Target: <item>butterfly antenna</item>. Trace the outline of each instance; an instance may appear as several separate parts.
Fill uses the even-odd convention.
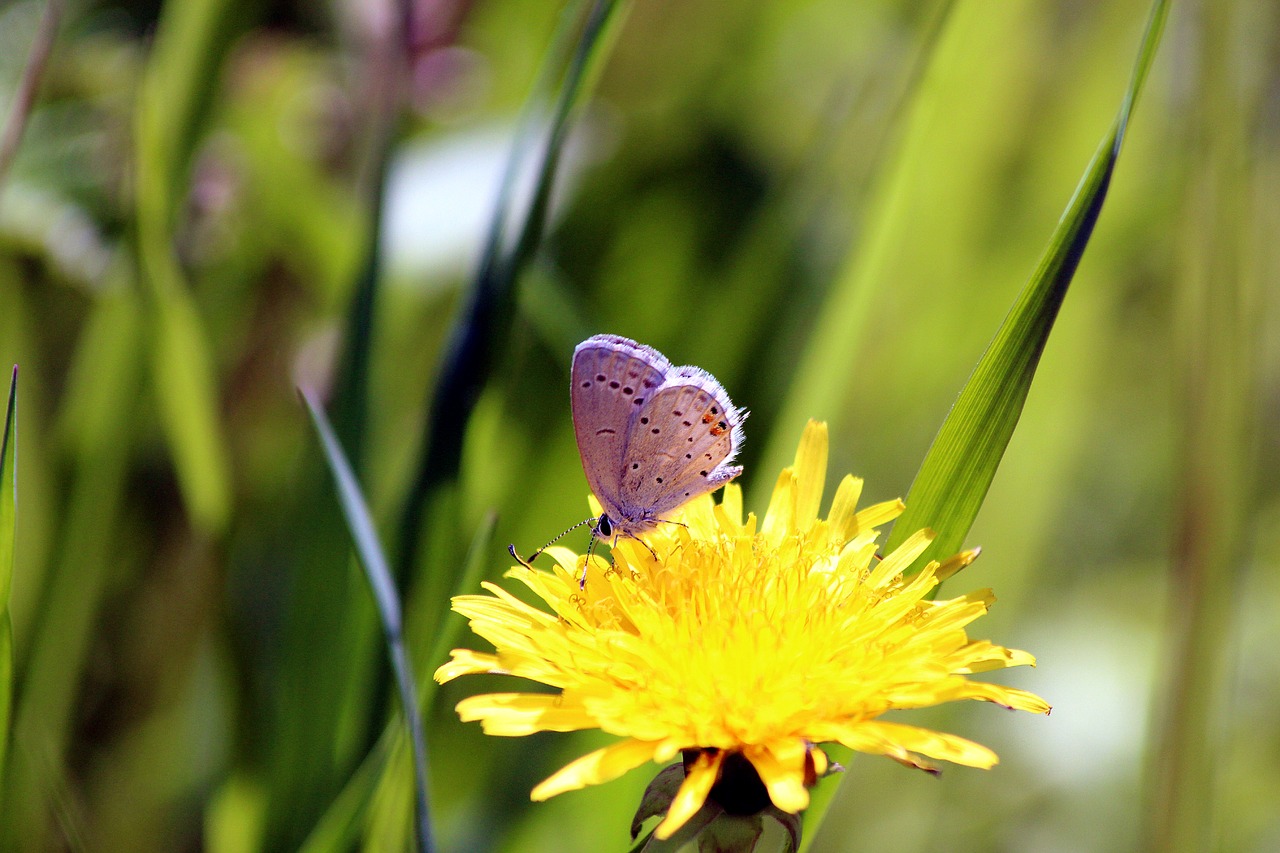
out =
[[[508,548],[509,552],[519,563],[527,568],[532,569],[531,563],[548,548],[557,542],[569,533],[586,524],[596,522],[597,518],[588,518],[568,528],[541,547],[534,552],[527,560],[519,556],[513,544],[510,544]]]
[[[585,559],[581,576],[579,582],[580,590],[585,590],[585,586],[587,577],[588,570],[595,547],[597,541],[597,537],[593,535],[590,539]]]

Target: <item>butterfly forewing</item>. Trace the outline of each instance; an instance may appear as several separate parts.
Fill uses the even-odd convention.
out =
[[[739,427],[742,417],[718,383],[708,374],[695,368],[681,368],[641,408],[623,459],[622,495],[627,502],[643,505],[659,516],[700,495],[715,489],[737,476],[741,468],[729,466],[741,437]]]
[[[670,364],[656,351],[620,337],[601,335],[585,340],[575,351],[572,367],[571,406],[577,442],[589,486],[609,514],[616,512],[624,488],[622,480],[624,452],[640,412],[663,381]]]

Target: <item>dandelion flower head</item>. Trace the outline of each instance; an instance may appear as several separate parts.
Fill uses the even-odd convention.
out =
[[[827,459],[826,425],[810,422],[793,463],[780,474],[763,520],[744,514],[741,488],[728,483],[718,505],[708,494],[689,502],[642,542],[622,538],[613,550],[613,565],[560,548],[547,550],[558,564],[550,571],[513,567],[506,576],[528,587],[543,606],[531,606],[496,584],[485,583],[488,594],[458,596],[453,606],[496,651],[456,650],[435,676],[441,683],[473,672],[510,674],[557,688],[559,693],[497,693],[467,697],[456,707],[463,721],[479,721],[490,735],[521,736],[541,731],[603,730],[621,739],[570,763],[532,790],[535,800],[610,780],[650,761],[665,763],[684,754],[686,775],[655,835],[667,839],[703,806],[730,755],[749,760],[775,808],[794,815],[809,805],[808,788],[830,768],[820,744],[833,742],[932,771],[931,758],[986,769],[998,761],[990,749],[958,736],[879,718],[886,712],[971,698],[1045,714],[1050,706],[1031,692],[970,679],[971,673],[1035,663],[1029,653],[969,639],[965,626],[985,613],[994,599],[988,589],[937,602],[927,597],[940,581],[972,561],[975,551],[905,574],[933,537],[921,530],[881,559],[877,552],[878,527],[896,518],[905,507],[896,500],[856,510],[862,482],[848,475],[839,485],[825,519],[819,516]]]

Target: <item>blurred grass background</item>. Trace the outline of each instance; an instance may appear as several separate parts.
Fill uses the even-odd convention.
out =
[[[598,330],[626,334],[713,372],[751,413],[743,459],[748,500],[758,511],[808,416],[832,421],[832,472],[864,475],[869,502],[904,494],[952,400],[1030,273],[1123,94],[1148,9],[1145,0],[1104,4],[911,0],[637,1],[621,5],[594,55],[585,97],[562,152],[544,238],[497,306],[494,337],[469,356],[475,399],[431,404],[473,277],[522,110],[569,11],[553,0],[415,0],[404,40],[395,5],[368,0],[313,3],[185,2],[67,2],[17,156],[0,183],[0,365],[21,364],[18,531],[11,603],[16,672],[13,735],[0,789],[0,844],[12,850],[397,849],[406,843],[411,782],[378,629],[295,385],[326,394],[389,546],[401,559],[409,637],[421,677],[439,664],[438,639],[459,627],[440,612],[490,511],[498,513],[491,539],[479,536],[483,577],[501,574],[508,540],[527,552],[586,514],[585,488],[568,418],[567,367],[573,344]],[[1041,666],[1002,678],[1048,698],[1053,716],[1023,719],[987,706],[932,711],[932,721],[994,747],[1003,763],[988,773],[956,768],[936,780],[879,760],[856,758],[812,850],[1273,850],[1280,845],[1280,572],[1276,278],[1280,221],[1280,10],[1265,0],[1177,3],[1101,217],[1047,350],[1020,425],[969,540],[985,551],[953,589],[993,586],[1001,602],[975,633],[1037,654]],[[621,850],[646,773],[534,806],[530,787],[602,737],[485,738],[450,710],[479,680],[428,694],[434,816],[442,850]],[[426,503],[422,542],[406,548],[399,517],[423,453],[425,424],[465,416],[465,432],[431,437],[458,462]],[[45,4],[0,4],[0,116],[9,116]],[[834,352],[812,398],[811,351]]]

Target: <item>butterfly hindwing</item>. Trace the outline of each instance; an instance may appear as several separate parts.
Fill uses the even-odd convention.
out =
[[[672,370],[665,385],[641,407],[624,454],[621,489],[624,501],[646,507],[656,516],[660,516],[700,495],[715,489],[737,476],[742,468],[729,465],[741,441],[741,421],[746,416],[734,407],[723,389],[710,374],[695,368],[683,367]]]

